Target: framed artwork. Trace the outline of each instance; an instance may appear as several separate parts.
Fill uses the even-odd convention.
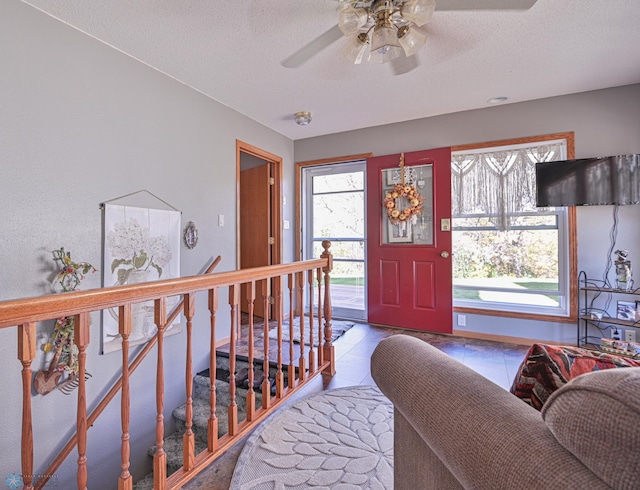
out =
[[[134,284],[151,281],[180,277],[180,243],[181,239],[180,212],[175,211],[109,204],[105,204],[104,208],[103,281],[104,287]],[[152,301],[134,304],[130,345],[135,345],[147,342],[158,331],[154,322],[154,305]],[[121,349],[122,340],[119,334],[118,313],[117,309],[103,310],[102,352],[107,353]],[[165,331],[165,335],[177,334],[180,330],[180,316]],[[181,298],[172,297],[167,300],[167,312],[170,313]]]
[[[617,301],[617,319],[631,321],[636,322],[636,303],[629,301]]]
[[[388,233],[387,234],[387,243],[412,243],[412,224],[409,222],[404,222],[396,224],[391,223],[389,220],[386,220]]]

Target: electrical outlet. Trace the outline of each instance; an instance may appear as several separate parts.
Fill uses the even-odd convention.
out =
[[[611,330],[610,338],[614,339],[615,340],[620,340],[622,339],[622,335],[621,330],[616,327],[612,327]]]
[[[462,327],[466,326],[466,315],[458,314],[457,319],[457,325]]]
[[[624,340],[627,342],[636,342],[636,331],[634,330],[628,329],[624,331]]]

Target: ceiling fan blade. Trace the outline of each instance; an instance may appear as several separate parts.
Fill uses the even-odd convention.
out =
[[[440,11],[465,10],[525,10],[529,9],[535,4],[537,0],[437,0],[437,10]]]
[[[304,63],[334,42],[343,37],[343,34],[337,24],[336,25],[282,61],[281,66],[288,68],[296,68]]]
[[[408,57],[403,54],[401,56],[394,59],[390,63],[394,76],[402,75],[407,73],[415,69],[419,66],[419,63],[416,55]]]

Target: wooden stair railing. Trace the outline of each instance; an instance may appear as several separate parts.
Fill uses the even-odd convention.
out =
[[[122,388],[122,442],[122,471],[117,488],[131,488],[132,478],[128,471],[129,463],[129,403],[130,398],[129,387],[129,378],[156,344],[158,335],[153,336],[129,365],[129,343],[128,338],[131,332],[131,312],[132,304],[119,306],[120,332],[123,338],[122,350],[123,366],[123,373],[113,386],[87,418],[88,427],[92,426]],[[69,440],[45,471],[34,487],[35,490],[42,489],[59,468],[77,444],[77,431]],[[185,300],[180,300],[167,320],[167,325],[171,325],[181,312]],[[217,256],[203,274],[210,274],[215,269],[221,260],[221,256]]]
[[[87,430],[110,402],[106,398],[87,416],[86,384],[87,348],[90,342],[90,312],[116,307],[119,312],[119,332],[122,337],[122,376],[107,396],[111,398],[121,389],[121,466],[117,480],[119,489],[133,489],[133,478],[129,471],[130,457],[130,397],[129,378],[144,356],[157,344],[156,389],[156,453],[154,457],[154,489],[180,488],[260,422],[275,408],[318,374],[335,374],[335,360],[331,324],[330,274],[333,258],[329,252],[330,242],[324,241],[321,259],[229,272],[63,294],[0,302],[0,328],[18,327],[18,358],[22,364],[23,400],[21,455],[24,488],[42,488],[47,481],[43,478],[33,483],[34,465],[34,441],[31,400],[32,378],[31,365],[36,356],[35,339],[37,322],[68,316],[75,316],[75,340],[78,350],[79,373],[77,417],[77,431],[44,474],[53,475],[73,448],[77,445],[77,488],[87,488],[89,467],[87,441]],[[275,396],[271,395],[269,348],[269,318],[265,318],[263,360],[264,379],[261,386],[262,402],[258,409],[255,405],[255,393],[251,388],[247,396],[247,418],[238,421],[235,385],[231,379],[231,400],[228,407],[230,431],[219,438],[215,408],[217,399],[215,389],[216,353],[216,327],[220,287],[229,287],[230,329],[230,373],[233,378],[237,342],[240,331],[240,289],[247,286],[251,312],[255,301],[261,301],[267,313],[271,302],[275,304],[277,336],[277,355],[275,377]],[[170,476],[166,475],[166,455],[163,450],[164,432],[164,331],[182,311],[186,321],[186,362],[185,369],[186,429],[183,437],[184,459],[182,468]],[[208,442],[206,451],[195,455],[192,405],[193,360],[192,337],[195,327],[195,292],[206,291],[208,295],[210,332],[210,416],[207,430]],[[132,325],[132,304],[153,300],[154,317],[158,332],[155,340],[149,341],[135,360],[129,365],[129,337]],[[286,283],[289,291],[289,355],[286,372],[289,377],[285,386],[283,367],[284,353],[282,336],[284,305],[283,287]],[[300,353],[295,366],[293,339],[294,329],[294,301],[300,316]],[[182,304],[167,318],[166,306],[168,296],[183,296]],[[253,318],[251,315],[249,357],[254,360]],[[325,337],[314,352],[314,317],[318,322],[318,339]],[[309,322],[305,326],[304,299],[308,288]],[[317,283],[317,316],[314,316],[314,276]],[[303,336],[305,328],[311,329],[308,350]],[[253,387],[253,361],[249,370]]]

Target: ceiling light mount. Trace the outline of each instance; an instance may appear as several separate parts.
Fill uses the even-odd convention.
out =
[[[373,62],[384,63],[397,58],[404,52],[407,57],[414,56],[425,43],[428,36],[418,28],[429,22],[435,9],[435,0],[349,0],[346,7],[340,13],[338,25],[344,35],[352,38],[351,45],[347,53],[352,62],[359,64],[365,59]]]
[[[296,124],[303,126],[310,124],[312,117],[311,112],[307,111],[306,111],[295,112],[294,116]]]
[[[497,96],[499,97],[494,97],[487,100],[487,103],[492,104],[499,104],[507,101],[508,99],[508,97],[504,96]]]

